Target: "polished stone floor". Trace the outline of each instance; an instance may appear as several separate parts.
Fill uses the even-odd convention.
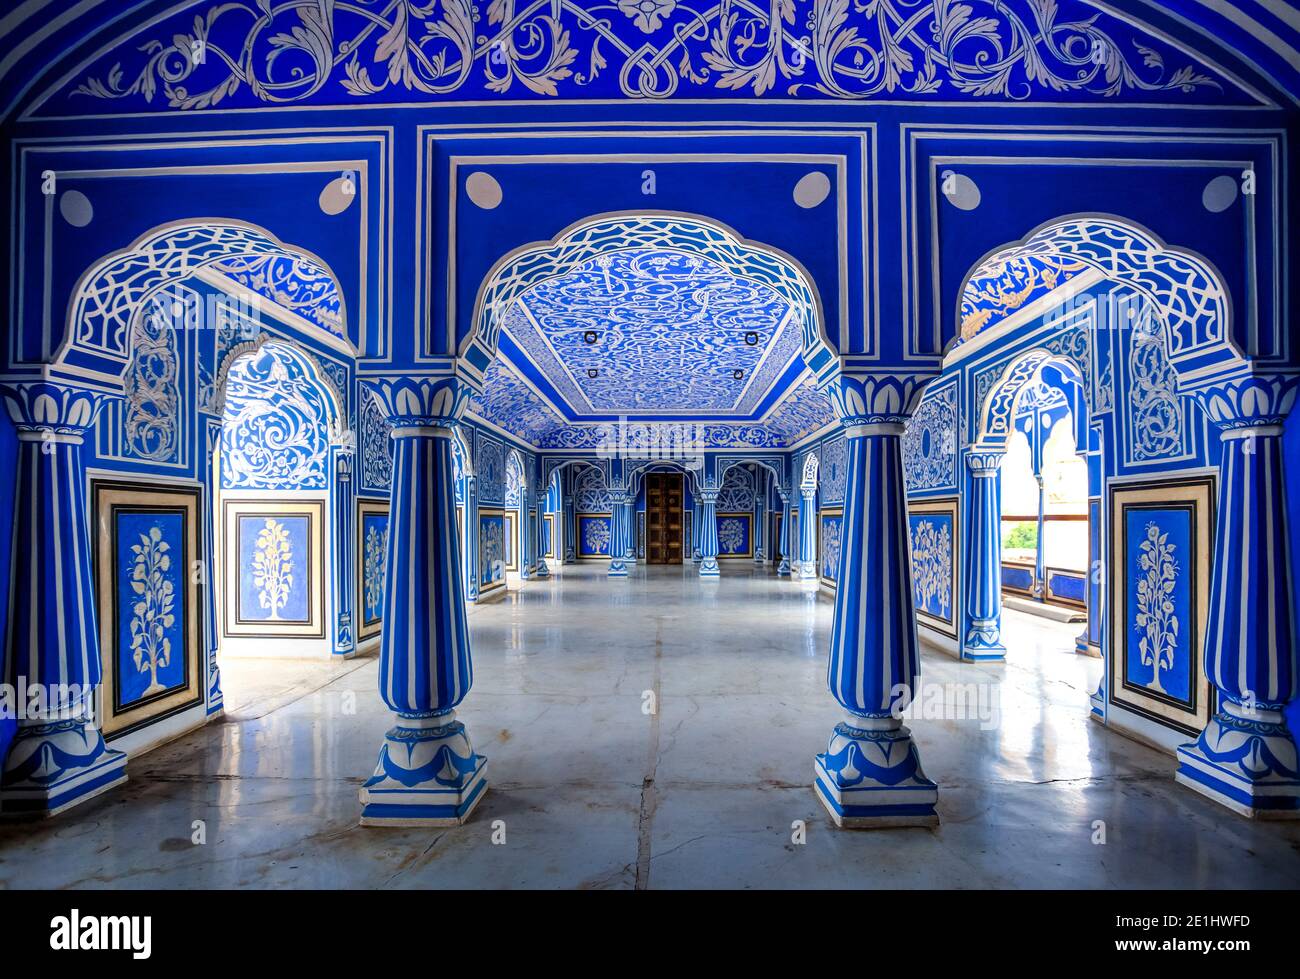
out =
[[[1300,824],[1251,823],[1174,784],[1172,759],[1088,721],[1088,692],[1095,687],[1101,662],[1072,653],[1074,627],[1008,612],[1005,635],[1012,652],[1006,665],[964,665],[928,649],[923,664],[928,684],[975,684],[965,719],[955,717],[956,690],[947,689],[948,709],[912,721],[927,774],[940,784],[940,828],[836,831],[812,793],[812,764],[839,715],[824,680],[832,605],[747,564],[726,566],[721,582],[702,583],[687,569],[638,567],[626,581],[608,581],[598,565],[568,566],[550,582],[528,584],[502,602],[471,611],[476,683],[461,712],[479,751],[489,757],[490,792],[468,825],[450,830],[360,828],[357,789],[371,770],[388,718],[377,697],[374,657],[333,665],[246,660],[223,664],[229,713],[222,722],[131,761],[129,785],[44,824],[0,828],[0,887],[531,887],[535,888],[1284,887],[1300,887]],[[192,844],[196,821],[202,821],[206,843]],[[806,826],[805,843],[792,842],[799,821]]]

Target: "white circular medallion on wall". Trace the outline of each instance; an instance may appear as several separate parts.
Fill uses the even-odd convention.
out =
[[[490,174],[483,171],[475,171],[466,178],[465,186],[466,192],[472,202],[481,209],[490,210],[495,208],[502,202],[503,194],[499,182]]]
[[[1212,213],[1219,213],[1225,210],[1235,202],[1238,194],[1237,180],[1233,176],[1221,175],[1210,180],[1204,189],[1202,197],[1203,206]]]
[[[321,211],[328,215],[336,215],[341,213],[351,206],[357,192],[357,182],[355,174],[351,172],[346,172],[332,180],[324,187],[319,196],[319,204]]]
[[[814,171],[805,175],[797,182],[793,191],[793,199],[798,206],[805,209],[811,209],[821,204],[830,194],[831,186],[829,178],[822,171]]]
[[[980,205],[982,196],[978,186],[969,176],[949,170],[944,172],[941,176],[941,190],[946,199],[954,206],[961,210],[972,211]]]
[[[92,221],[94,213],[93,206],[85,194],[77,190],[68,190],[61,195],[59,201],[59,210],[62,217],[71,225],[75,227],[85,227]]]

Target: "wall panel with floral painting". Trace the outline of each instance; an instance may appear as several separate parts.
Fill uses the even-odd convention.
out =
[[[358,591],[356,603],[357,639],[362,640],[378,634],[382,625],[384,594],[384,579],[387,558],[389,527],[389,502],[363,499],[358,501],[356,559]]]
[[[324,637],[324,599],[325,557],[323,551],[324,502],[294,499],[260,500],[241,498],[224,501],[223,516],[225,557],[223,634],[227,636],[319,638]]]
[[[1110,613],[1111,643],[1109,696],[1113,704],[1195,736],[1205,726],[1210,712],[1211,689],[1203,674],[1203,639],[1207,617],[1213,540],[1213,478],[1193,478],[1110,485]]]
[[[909,546],[912,569],[915,613],[919,623],[927,625],[952,638],[956,638],[959,607],[957,542],[959,538],[958,500],[954,498],[909,501]]]
[[[102,730],[107,737],[126,733],[152,721],[199,704],[203,695],[201,648],[202,618],[201,609],[202,579],[190,572],[200,553],[200,489],[180,487],[165,489],[121,482],[95,481],[92,486],[98,533],[95,544],[95,576],[103,672]]]

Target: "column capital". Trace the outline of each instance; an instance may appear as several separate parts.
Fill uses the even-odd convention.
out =
[[[986,476],[991,477],[997,473],[1003,460],[1005,453],[998,451],[980,449],[970,451],[966,457],[966,463],[973,476],[982,477]]]
[[[1288,374],[1251,374],[1198,387],[1191,393],[1224,435],[1229,438],[1229,433],[1253,430],[1259,435],[1281,434],[1280,427],[1294,405],[1300,386],[1300,375]]]
[[[716,487],[709,487],[701,486],[696,491],[696,497],[703,503],[716,503],[720,493],[720,489]]]
[[[12,383],[0,386],[10,417],[20,434],[66,436],[75,440],[91,429],[98,413],[105,401],[104,393],[70,385],[41,381]]]
[[[917,372],[890,370],[881,370],[868,373],[838,373],[823,388],[838,412],[842,424],[849,430],[878,425],[902,425],[911,414],[926,382],[934,376],[934,372]],[[865,431],[856,434],[894,434],[887,431]]]
[[[441,373],[428,375],[386,375],[361,378],[363,385],[375,395],[389,422],[397,430],[422,429],[444,429],[451,435],[451,426],[460,420],[474,391],[465,380],[457,376]]]
[[[619,488],[609,488],[608,493],[612,505],[619,506],[626,505],[629,501],[630,495],[625,489]]]

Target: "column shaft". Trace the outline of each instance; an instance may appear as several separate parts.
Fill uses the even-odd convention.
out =
[[[1002,460],[1001,453],[973,451],[966,456],[970,477],[970,503],[966,575],[967,587],[964,636],[961,649],[962,659],[973,660],[1004,660],[1006,651],[1000,639],[1001,611],[1001,521],[999,468]]]

